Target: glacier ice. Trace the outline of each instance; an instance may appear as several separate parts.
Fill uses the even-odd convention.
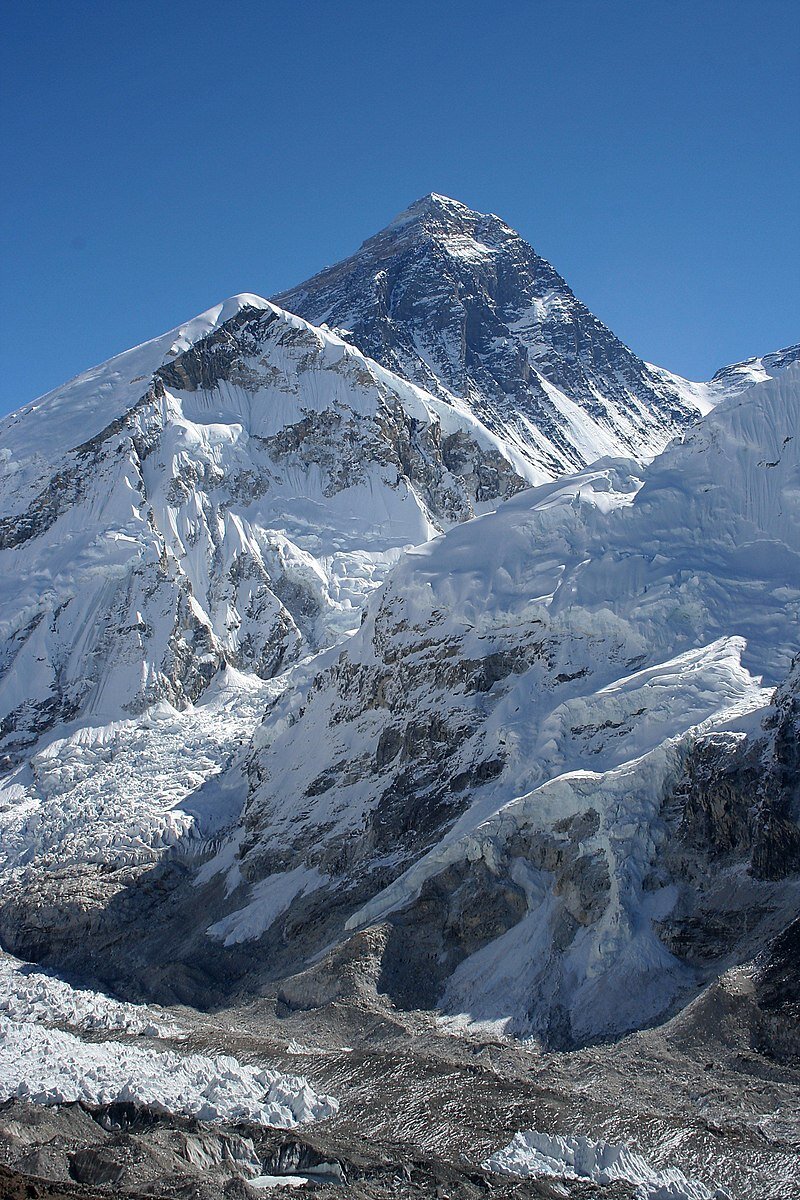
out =
[[[624,1145],[578,1136],[550,1135],[534,1130],[517,1133],[508,1145],[491,1156],[484,1165],[486,1169],[500,1173],[531,1177],[545,1177],[590,1181],[602,1185],[623,1181],[635,1185],[636,1200],[726,1200],[726,1193],[719,1189],[710,1189],[698,1180],[689,1179],[677,1168],[655,1169],[645,1157]]]

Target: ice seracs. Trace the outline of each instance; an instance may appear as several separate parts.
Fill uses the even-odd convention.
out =
[[[149,1039],[180,1039],[185,1033],[175,1021],[152,1007],[123,1003],[87,988],[75,988],[52,972],[42,971],[0,952],[0,1102],[18,1098],[48,1105],[80,1101],[93,1106],[126,1103],[166,1113],[194,1116],[207,1121],[244,1121],[287,1128],[334,1114],[339,1102],[316,1092],[304,1078],[240,1062],[231,1056],[194,1054],[149,1044]]]
[[[74,987],[54,973],[41,970],[0,951],[0,1014],[15,1022],[32,1022],[46,1026],[64,1026],[84,1032],[167,1038],[178,1038],[183,1032],[177,1023],[160,1010],[149,1006],[124,1003],[91,989]]]
[[[286,1128],[332,1115],[339,1108],[336,1099],[316,1093],[306,1079],[243,1063],[230,1056],[199,1055],[116,1041],[87,1041],[72,1034],[29,1021],[12,1021],[0,1015],[0,1100],[15,1098],[51,1105],[79,1101],[92,1105],[129,1103],[158,1112],[194,1116],[205,1121],[243,1121]]]
[[[491,1156],[484,1165],[491,1171],[518,1176],[590,1181],[602,1185],[620,1181],[635,1185],[635,1200],[728,1200],[728,1194],[721,1189],[711,1188],[697,1180],[688,1179],[679,1168],[657,1169],[643,1156],[622,1145],[617,1145],[583,1136],[551,1136],[535,1130],[517,1133],[509,1145]]]

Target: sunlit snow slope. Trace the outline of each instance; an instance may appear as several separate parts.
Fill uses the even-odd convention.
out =
[[[90,717],[94,724],[130,716],[163,699],[181,708],[198,699],[223,664],[267,678],[358,625],[364,599],[405,547],[485,509],[524,485],[500,443],[465,409],[445,405],[368,361],[337,338],[250,295],[228,301],[171,333],[117,357],[8,418],[0,426],[0,741],[6,767],[29,752],[40,734],[60,724]]]

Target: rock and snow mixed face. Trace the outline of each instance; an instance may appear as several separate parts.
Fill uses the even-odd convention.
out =
[[[324,329],[254,296],[240,296],[80,377],[0,423],[0,713],[2,930],[45,952],[55,919],[87,919],[167,852],[193,841],[209,857],[194,881],[215,956],[258,938],[270,971],[287,973],[350,932],[381,924],[384,949],[378,985],[403,1004],[439,1004],[456,1024],[479,1020],[562,1044],[615,1033],[657,1018],[702,974],[665,932],[676,908],[691,922],[685,879],[664,849],[674,833],[664,800],[680,781],[697,738],[715,735],[730,753],[758,723],[766,692],[788,672],[800,610],[796,349],[735,366],[707,385],[690,385],[637,359],[584,308],[553,269],[499,219],[431,195],[359,251],[284,298]],[[771,809],[770,837],[747,842],[759,879],[780,880],[794,860],[793,811]],[[731,397],[648,468],[642,462],[725,394]],[[758,894],[766,929],[781,897]],[[245,822],[218,848],[224,828],[236,825],[249,788]],[[740,909],[753,896],[730,879]]]
[[[303,654],[330,643],[357,625],[365,597],[405,548],[485,509],[524,485],[501,444],[463,407],[448,406],[384,371],[340,340],[252,296],[242,296],[96,369],[6,419],[0,427],[0,639],[0,749],[12,763],[26,754],[42,731],[87,715],[99,721],[123,717],[163,699],[180,708],[199,698],[222,663],[269,678]]]
[[[777,376],[787,368],[800,363],[800,343],[766,355],[754,357],[722,368],[716,372],[707,386],[712,397],[722,398],[746,391],[756,383],[760,383]]]
[[[800,523],[796,413],[799,380],[796,366],[722,405],[643,473],[633,462],[600,463],[572,478],[524,492],[490,513],[408,554],[370,603],[365,622],[345,647],[322,658],[309,687],[280,701],[260,732],[238,869],[254,891],[236,891],[232,913],[212,931],[230,943],[268,931],[283,941],[311,927],[330,941],[337,919],[351,930],[388,921],[391,930],[382,968],[383,987],[404,1003],[438,1003],[446,1011],[561,1043],[614,1034],[659,1017],[698,977],[658,936],[678,898],[677,881],[656,868],[672,832],[663,805],[695,740],[716,731],[736,740],[757,727],[772,688],[789,670],[800,612]]]
[[[370,357],[441,397],[465,399],[485,423],[523,453],[541,482],[575,470],[603,456],[647,457],[661,450],[667,441],[716,398],[702,385],[694,385],[642,362],[587,310],[552,266],[497,216],[477,213],[449,198],[433,194],[420,199],[349,258],[278,297],[278,303],[316,323],[335,327]]]

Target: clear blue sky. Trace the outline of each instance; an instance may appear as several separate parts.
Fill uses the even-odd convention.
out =
[[[800,109],[798,77],[799,5],[783,0],[401,0],[264,0],[12,2],[2,5],[2,322],[0,411],[16,407],[81,370],[166,329],[234,292],[275,293],[347,254],[415,198],[434,190],[503,216],[557,267],[581,298],[640,355],[691,377],[703,378],[725,363],[800,339]]]

